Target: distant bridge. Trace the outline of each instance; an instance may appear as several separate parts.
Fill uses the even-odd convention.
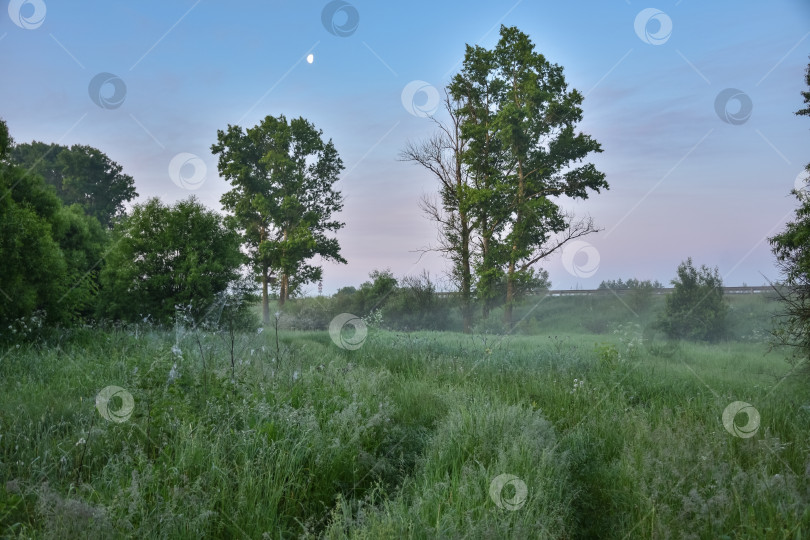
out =
[[[557,296],[578,296],[603,295],[612,293],[619,294],[626,294],[641,290],[648,291],[652,294],[659,295],[663,295],[672,292],[675,288],[636,289],[584,289],[552,290],[537,292],[536,295]],[[774,292],[773,286],[740,286],[738,287],[722,287],[723,292],[727,294],[759,294],[763,293]],[[452,292],[438,292],[437,295],[441,297],[453,297],[459,293],[450,291]]]
[[[570,296],[583,295],[604,294],[614,292],[618,294],[625,294],[644,289],[605,289],[557,290],[549,290],[546,294],[550,296]],[[775,291],[772,286],[741,286],[739,287],[722,287],[723,292],[727,294],[755,294]],[[661,295],[673,292],[675,288],[657,288],[653,289],[648,289],[652,294]]]

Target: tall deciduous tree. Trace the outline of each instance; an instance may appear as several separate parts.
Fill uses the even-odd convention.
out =
[[[467,45],[462,71],[455,76],[448,89],[453,100],[459,104],[460,126],[460,136],[467,142],[461,153],[462,163],[467,166],[471,188],[466,192],[469,203],[469,214],[473,220],[476,246],[472,256],[475,273],[475,293],[482,306],[482,313],[485,319],[498,296],[498,284],[503,277],[497,241],[497,236],[506,221],[504,197],[506,190],[502,188],[501,173],[503,162],[503,142],[497,137],[496,119],[497,108],[503,89],[503,80],[492,76],[496,68],[494,52],[478,46]]]
[[[454,99],[464,102],[462,131],[470,141],[465,157],[478,186],[475,198],[482,246],[479,273],[480,288],[485,293],[493,289],[502,274],[506,278],[504,321],[510,327],[517,286],[536,263],[558,250],[568,241],[596,231],[590,219],[576,220],[559,206],[557,198],[587,199],[590,192],[609,188],[604,175],[590,163],[582,163],[590,153],[602,151],[599,143],[587,135],[575,130],[582,117],[582,95],[577,91],[568,89],[561,66],[548,62],[543,55],[536,52],[528,36],[514,27],[501,27],[499,42],[492,51],[468,46],[462,71],[455,76],[449,88]]]
[[[232,220],[242,232],[244,245],[248,250],[254,270],[262,284],[263,318],[266,325],[270,320],[268,286],[275,285],[278,289],[280,307],[302,284],[320,281],[323,269],[307,262],[317,255],[324,259],[345,263],[337,239],[327,236],[343,227],[343,223],[334,219],[333,214],[342,209],[342,196],[334,187],[344,166],[331,140],[324,142],[320,131],[302,117],[288,121],[284,115],[276,117],[268,116],[257,126],[244,130],[239,126],[229,125],[226,131],[218,130],[218,142],[212,146],[213,153],[219,155],[218,169],[221,175],[231,183],[232,189],[220,198],[224,208],[232,213]]]
[[[182,305],[197,319],[203,316],[219,295],[227,290],[239,277],[239,269],[245,260],[239,249],[239,234],[223,223],[223,218],[191,197],[168,207],[155,197],[133,207],[132,213],[117,223],[113,231],[114,243],[106,258],[106,265],[101,274],[100,312],[104,316],[129,320],[140,320],[147,316],[162,324],[171,323],[175,314],[175,306]]]
[[[461,127],[462,118],[457,103],[452,102],[447,95],[444,104],[450,121],[444,122],[434,118],[438,132],[422,143],[409,143],[401,154],[402,159],[417,163],[430,172],[439,182],[439,198],[423,197],[421,207],[426,216],[439,225],[438,245],[429,249],[443,253],[452,263],[451,275],[459,287],[464,333],[471,332],[472,269],[474,220],[471,212],[469,167],[464,162],[463,157],[467,149],[467,141],[462,134]]]
[[[18,144],[12,150],[12,160],[30,172],[41,175],[49,185],[53,186],[57,194],[65,205],[79,204],[87,214],[94,217],[105,227],[110,227],[115,219],[122,216],[125,203],[137,197],[133,178],[123,172],[122,166],[112,160],[102,151],[86,145],[74,145],[70,147],[34,141],[30,143]]]

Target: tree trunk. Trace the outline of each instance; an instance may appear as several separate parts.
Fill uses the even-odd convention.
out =
[[[512,327],[513,305],[515,295],[514,292],[514,279],[515,265],[514,261],[510,261],[510,262],[507,274],[506,291],[506,301],[504,311],[503,321],[507,331],[510,331]]]
[[[512,318],[513,312],[515,292],[514,287],[516,262],[518,245],[517,244],[517,238],[513,238],[506,278],[506,294],[503,321],[507,331],[511,331],[513,322]],[[523,215],[523,208],[525,196],[525,179],[522,164],[522,159],[517,159],[518,186],[517,203],[515,206],[515,229],[511,232],[520,231]],[[516,105],[520,105],[517,102],[517,92],[515,96]]]
[[[279,298],[278,303],[280,309],[284,306],[287,299],[288,291],[288,287],[289,279],[287,274],[283,273],[281,276],[279,292]]]
[[[262,296],[263,318],[263,325],[269,325],[270,323],[269,294],[268,296],[268,269],[265,265],[262,269]]]
[[[487,229],[488,225],[488,221],[485,216],[481,221],[481,261],[482,259],[481,271],[479,274],[478,285],[479,299],[482,304],[482,315],[483,319],[488,318],[490,311],[490,293],[491,295],[490,285],[486,280],[490,279],[487,272],[489,243],[489,238]]]
[[[279,290],[279,298],[278,303],[279,309],[283,307],[287,299],[288,295],[289,277],[287,272],[283,271],[281,275]],[[283,240],[282,261],[284,260],[288,237],[288,229],[285,227],[283,235]]]
[[[469,226],[468,216],[463,203],[464,193],[463,163],[461,157],[461,148],[458,143],[460,134],[457,126],[456,131],[456,147],[455,152],[456,160],[455,164],[456,196],[459,202],[458,206],[459,220],[461,228],[460,264],[461,268],[461,288],[462,304],[461,308],[463,320],[463,332],[467,334],[471,333],[471,322],[472,318],[471,307],[471,285],[472,279],[470,257],[470,238],[472,233]]]
[[[470,256],[469,246],[470,238],[470,232],[467,225],[466,216],[463,212],[460,212],[460,220],[462,225],[461,266],[461,288],[462,306],[461,308],[463,320],[463,332],[467,334],[471,333],[471,321],[472,317],[471,308],[471,279]]]

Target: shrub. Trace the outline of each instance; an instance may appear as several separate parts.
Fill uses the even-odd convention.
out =
[[[723,297],[722,280],[716,267],[712,270],[704,265],[697,269],[693,266],[692,259],[688,259],[680,264],[677,270],[677,278],[671,281],[675,289],[666,298],[665,310],[658,321],[658,325],[670,338],[715,341],[725,336],[728,305]]]
[[[107,317],[133,321],[149,316],[158,323],[172,324],[176,305],[190,306],[194,320],[203,318],[220,294],[226,292],[238,277],[238,270],[244,259],[240,252],[238,233],[224,224],[221,216],[208,209],[193,197],[168,207],[155,197],[144,204],[136,205],[129,216],[116,225],[114,232],[115,241],[106,258],[107,264],[101,274],[100,313]]]

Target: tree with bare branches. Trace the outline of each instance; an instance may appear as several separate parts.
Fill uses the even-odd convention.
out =
[[[474,224],[470,209],[470,190],[468,168],[462,159],[468,143],[461,133],[461,117],[456,104],[446,94],[443,106],[450,117],[446,123],[433,118],[438,131],[428,139],[419,143],[409,142],[401,154],[401,158],[418,164],[430,172],[439,182],[439,192],[437,197],[425,195],[420,202],[420,208],[428,218],[438,224],[438,245],[426,248],[426,251],[439,251],[452,262],[451,276],[459,287],[464,333],[471,332],[472,309],[472,245]]]
[[[583,160],[593,152],[601,152],[601,145],[588,135],[576,131],[576,124],[581,121],[583,96],[576,90],[568,90],[561,66],[549,62],[535,50],[527,35],[515,28],[501,26],[499,43],[492,50],[468,46],[462,70],[454,78],[449,87],[451,97],[460,103],[461,135],[467,142],[461,159],[469,168],[473,190],[469,198],[481,246],[477,268],[478,289],[484,299],[501,277],[506,279],[504,322],[510,328],[517,285],[536,263],[560,249],[567,242],[596,231],[591,218],[578,219],[563,210],[558,203],[558,198],[587,199],[589,192],[609,188],[604,174]]]

